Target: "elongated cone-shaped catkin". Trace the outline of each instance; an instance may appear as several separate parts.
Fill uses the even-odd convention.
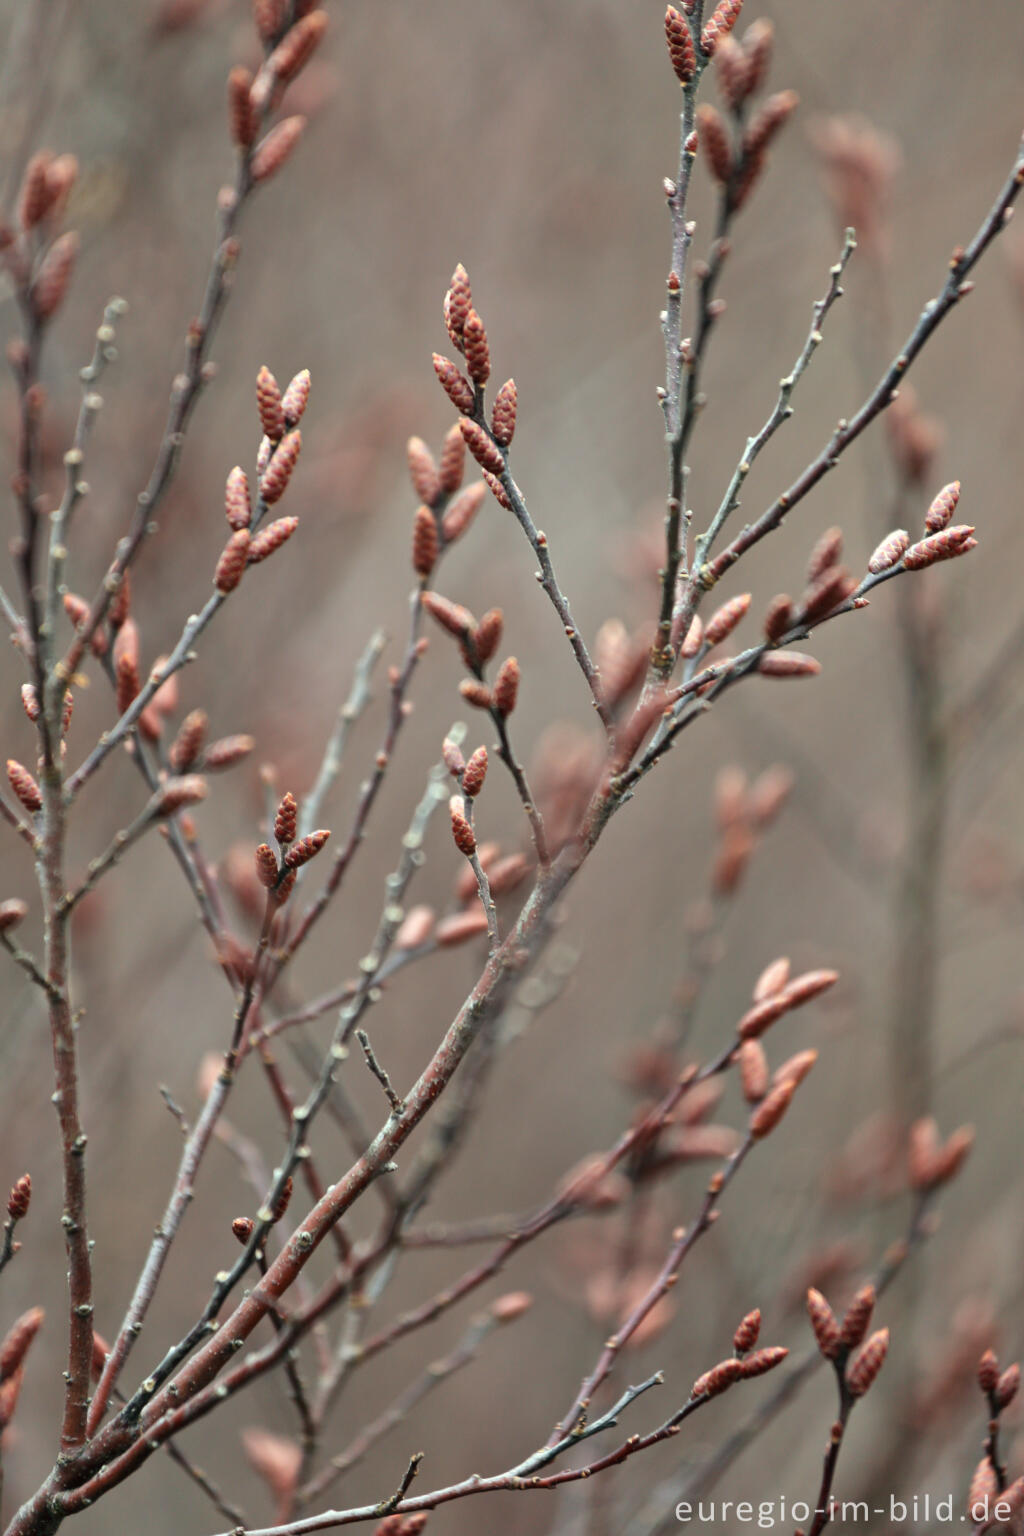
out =
[[[260,482],[260,494],[264,502],[269,505],[276,503],[284,493],[293,472],[301,450],[302,442],[301,433],[297,428],[288,432],[281,440],[273,453]]]
[[[492,429],[495,439],[504,449],[511,444],[515,431],[517,412],[517,389],[513,379],[509,379],[501,387],[496,395],[492,411]]]
[[[25,809],[32,813],[41,810],[43,802],[40,789],[31,773],[21,764],[11,758],[7,763],[7,774],[13,792]]]
[[[421,905],[412,908],[406,915],[396,934],[394,943],[397,950],[417,949],[429,940],[433,932],[435,924],[435,915],[432,907]]]
[[[474,798],[480,793],[485,780],[488,763],[488,756],[486,746],[481,746],[474,751],[466,764],[462,780],[462,788],[465,795],[469,798]]]
[[[89,604],[77,594],[65,593],[63,597],[63,604],[69,620],[76,630],[84,625],[89,613]],[[107,636],[102,629],[97,629],[91,639],[90,648],[94,655],[101,657],[106,654],[108,647]]]
[[[847,1368],[846,1379],[849,1391],[855,1397],[863,1396],[877,1377],[884,1363],[888,1351],[889,1339],[889,1329],[881,1329],[871,1336]]]
[[[963,1126],[954,1131],[935,1157],[931,1172],[931,1183],[936,1186],[944,1184],[956,1176],[970,1152],[974,1141],[974,1129],[970,1126]]]
[[[727,34],[719,39],[715,52],[715,63],[717,83],[726,106],[733,112],[740,107],[750,93],[749,79],[750,75],[749,61],[745,51],[735,39]]]
[[[994,1392],[1000,1375],[997,1357],[991,1349],[986,1349],[980,1358],[977,1369],[977,1379],[982,1392],[987,1395]]]
[[[23,1313],[13,1324],[0,1345],[0,1381],[5,1381],[15,1374],[21,1366],[30,1347],[43,1322],[45,1315],[44,1309],[36,1306]]]
[[[820,675],[821,665],[817,659],[807,654],[793,651],[774,651],[762,654],[757,665],[757,670],[760,676],[782,679],[810,677]]]
[[[807,1293],[806,1302],[807,1310],[819,1349],[823,1356],[828,1359],[835,1359],[840,1349],[840,1326],[830,1306],[821,1292],[812,1287]]]
[[[475,621],[469,610],[436,593],[427,591],[420,596],[422,605],[442,628],[459,640],[465,640],[475,627]]]
[[[251,754],[255,744],[253,736],[245,734],[236,734],[213,741],[204,755],[203,766],[209,771],[223,771],[233,766]]]
[[[1012,1403],[1019,1391],[1021,1379],[1021,1369],[1019,1363],[1013,1363],[1000,1375],[995,1391],[996,1403],[998,1408],[1001,1412]]]
[[[721,1362],[696,1380],[691,1389],[690,1398],[713,1397],[722,1393],[744,1375],[744,1362],[731,1358]]]
[[[815,624],[843,604],[855,589],[857,584],[850,572],[843,567],[833,565],[825,570],[819,578],[811,584],[800,600],[799,610],[801,620],[807,624]]]
[[[276,443],[283,434],[285,427],[281,390],[273,373],[264,364],[258,371],[256,384],[257,407],[263,432],[271,443]]]
[[[701,31],[701,50],[708,56],[713,55],[719,39],[731,31],[739,18],[743,0],[721,0]]]
[[[460,262],[456,267],[452,276],[447,298],[447,318],[450,331],[461,343],[467,318],[472,306],[472,293],[467,271]]]
[[[474,392],[471,384],[451,360],[439,354],[433,353],[433,364],[436,375],[451,402],[461,414],[472,410],[474,402]]]
[[[258,119],[251,100],[253,77],[249,69],[239,66],[229,72],[227,85],[229,126],[233,143],[242,148],[249,148],[254,142],[258,129]]]
[[[784,989],[789,979],[791,966],[788,957],[779,957],[768,965],[759,976],[752,993],[752,1002],[759,1003],[775,996]]]
[[[7,1214],[14,1220],[23,1219],[29,1211],[31,1200],[32,1183],[30,1175],[26,1173],[17,1179],[10,1191],[7,1206]]]
[[[483,683],[475,679],[464,679],[459,686],[459,690],[464,699],[476,708],[490,709],[492,705],[492,697],[490,689]]]
[[[933,500],[926,515],[925,526],[928,533],[940,532],[951,523],[960,497],[960,481],[954,481],[944,487]]]
[[[902,558],[909,546],[909,535],[906,530],[894,530],[878,546],[868,561],[868,571],[873,574],[880,574],[897,564]]]
[[[760,1309],[755,1309],[744,1317],[735,1332],[733,1342],[734,1352],[737,1356],[746,1354],[755,1347],[760,1333],[761,1321],[761,1314]]]
[[[159,794],[158,809],[160,815],[170,815],[188,806],[198,803],[207,797],[208,788],[204,777],[195,774],[167,779]]]
[[[512,503],[500,480],[487,469],[483,469],[483,479],[495,500],[506,510],[512,510]]]
[[[31,300],[33,308],[38,318],[47,320],[57,311],[65,296],[77,256],[79,241],[76,232],[69,232],[56,239],[43,259],[32,287]]]
[[[495,608],[485,613],[476,628],[473,639],[478,659],[482,663],[489,661],[499,646],[503,632],[503,613],[501,609]]]
[[[18,898],[8,898],[0,903],[0,933],[8,932],[22,922],[27,914],[28,908],[26,903]]]
[[[441,948],[453,947],[487,931],[487,916],[479,905],[474,909],[450,915],[437,924],[436,941]]]
[[[285,83],[295,78],[319,45],[327,26],[327,14],[322,9],[310,12],[289,29],[267,61],[267,67],[281,83]]]
[[[489,378],[491,365],[488,341],[485,328],[479,314],[471,307],[466,316],[463,328],[462,337],[468,372],[472,381],[478,385],[484,385]]]
[[[876,1299],[875,1287],[869,1283],[859,1289],[849,1305],[842,1321],[840,1337],[841,1346],[848,1349],[856,1347],[866,1335],[873,1315]]]
[[[665,25],[666,41],[673,70],[682,85],[692,82],[696,68],[696,56],[690,28],[683,14],[670,4],[665,12]]]
[[[278,550],[295,532],[299,524],[299,518],[292,516],[274,520],[254,536],[249,546],[248,563],[252,565],[260,563]]]
[[[788,1348],[780,1346],[770,1346],[755,1351],[742,1361],[744,1379],[748,1379],[765,1374],[780,1365],[789,1355]]]
[[[170,764],[175,773],[182,773],[188,770],[198,759],[205,743],[208,724],[206,712],[197,708],[188,714],[181,725],[170,749],[169,758]]]
[[[502,664],[495,681],[493,692],[493,703],[499,714],[506,717],[512,713],[516,705],[520,679],[520,668],[516,657],[509,657]]]
[[[789,1008],[799,1007],[819,996],[833,987],[839,979],[839,972],[828,968],[821,968],[798,975],[786,985],[783,995]]]
[[[956,525],[937,532],[914,544],[906,551],[903,561],[905,570],[920,569],[941,561],[958,557],[976,547],[973,525]]]
[[[446,542],[451,542],[463,535],[472,523],[486,495],[486,489],[482,483],[477,482],[464,490],[447,509],[442,518],[442,531]],[[465,445],[461,431],[456,427],[459,442],[464,451]]]
[[[288,9],[287,0],[252,0],[253,19],[261,40],[266,43],[273,41],[284,25]]]
[[[706,625],[704,639],[709,648],[720,644],[740,623],[750,607],[752,594],[746,593],[733,598],[718,608]]]
[[[320,852],[330,838],[330,830],[320,829],[299,840],[289,848],[284,861],[288,869],[295,870],[306,864]]]
[[[243,468],[235,466],[228,475],[225,490],[225,514],[230,527],[236,531],[250,526],[252,514],[248,480]]]
[[[977,1465],[970,1481],[966,1506],[967,1519],[976,1524],[983,1523],[987,1525],[993,1518],[993,1505],[997,1500],[999,1492],[998,1475],[989,1456],[985,1455]]]
[[[818,1052],[814,1049],[807,1049],[793,1055],[780,1065],[773,1074],[772,1080],[774,1084],[790,1081],[797,1087],[802,1082],[813,1068],[818,1058]]]
[[[51,153],[45,149],[33,155],[28,162],[22,180],[18,202],[18,222],[23,230],[28,231],[34,228],[45,215],[49,208],[51,197],[48,181],[48,172],[52,159]]]
[[[265,843],[258,846],[255,852],[255,862],[257,875],[262,885],[269,889],[273,888],[277,883],[279,871],[277,858],[272,849]]]
[[[483,469],[498,477],[503,473],[505,466],[504,456],[500,448],[494,443],[481,426],[466,416],[461,416],[459,426],[468,449]]]
[[[796,91],[787,90],[775,94],[768,98],[751,122],[744,137],[744,151],[747,158],[755,163],[760,163],[768,146],[800,103]]]
[[[772,600],[766,612],[763,625],[765,638],[772,643],[778,642],[794,626],[794,613],[792,601],[788,595],[780,594]]]
[[[282,397],[281,406],[286,425],[293,428],[301,420],[307,407],[311,388],[311,375],[309,369],[303,369],[291,379]]]
[[[413,488],[420,501],[429,507],[433,506],[439,498],[440,484],[437,464],[427,444],[420,437],[414,436],[409,438],[406,451],[410,478]],[[461,433],[458,439],[462,447]]]
[[[465,443],[457,424],[448,430],[443,442],[438,468],[440,488],[445,495],[454,494],[462,484],[465,459]]]
[[[476,840],[473,830],[464,813],[463,803],[459,797],[453,795],[450,806],[450,813],[453,838],[458,849],[467,857],[471,857],[476,851]]]
[[[748,94],[754,94],[763,83],[770,65],[774,38],[774,27],[769,19],[761,17],[756,19],[744,33],[743,46],[747,59],[748,70],[747,87]]]
[[[703,103],[696,114],[698,142],[714,178],[722,185],[727,185],[731,178],[733,169],[733,157],[728,133],[721,115],[711,103]]]
[[[235,531],[230,537],[221,554],[215,571],[214,584],[218,591],[226,595],[237,588],[243,576],[247,561],[251,539],[247,528],[242,528]]]
[[[738,1055],[741,1086],[747,1102],[753,1104],[760,1102],[768,1090],[770,1075],[767,1058],[759,1040],[746,1038],[741,1046]]]
[[[429,506],[424,504],[415,512],[412,543],[412,562],[415,572],[422,577],[428,577],[433,570],[437,560],[439,549],[437,521]]]
[[[788,1109],[795,1090],[795,1083],[785,1082],[775,1086],[753,1112],[750,1119],[749,1129],[752,1137],[759,1140],[771,1133],[778,1125]]]
[[[838,564],[841,557],[843,546],[843,536],[840,528],[834,527],[825,532],[815,545],[809,558],[807,574],[808,584],[814,584],[832,567]]]
[[[290,792],[286,792],[282,798],[277,809],[274,826],[274,834],[277,841],[284,848],[294,840],[297,829],[298,815],[298,807],[294,795]]]
[[[250,163],[250,173],[254,183],[265,181],[281,169],[295,149],[306,126],[306,120],[304,116],[296,115],[287,118],[275,125],[254,150]]]
[[[38,719],[41,712],[35,688],[31,683],[24,683],[21,688],[21,699],[23,708],[29,720],[34,722]]]

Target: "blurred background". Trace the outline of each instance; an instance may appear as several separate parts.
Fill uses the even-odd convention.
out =
[[[730,1345],[740,1315],[760,1305],[766,1343],[809,1344],[799,1297],[812,1279],[841,1304],[908,1222],[901,1148],[911,1119],[977,1127],[974,1155],[941,1203],[941,1227],[883,1301],[894,1349],[840,1462],[841,1497],[965,1493],[986,1426],[973,1366],[990,1342],[1008,1362],[1024,1347],[1020,920],[1024,881],[1021,775],[1024,238],[1011,227],[918,365],[899,434],[877,425],[775,535],[753,550],[723,594],[799,592],[814,540],[840,524],[855,573],[889,527],[918,528],[934,491],[956,477],[981,546],[969,559],[878,590],[869,610],[814,634],[822,677],[786,687],[754,680],[728,694],[642,785],[568,895],[562,923],[462,1150],[424,1217],[442,1223],[535,1209],[579,1159],[612,1143],[643,1097],[643,1049],[691,1011],[687,1060],[720,1050],[770,960],[842,972],[833,994],[777,1026],[770,1058],[814,1046],[820,1060],[781,1129],[748,1163],[662,1315],[617,1371],[618,1387],[663,1367],[667,1385],[633,1409],[629,1430],[660,1422]],[[256,369],[313,374],[302,459],[282,510],[302,519],[297,537],[225,608],[182,678],[182,709],[205,708],[213,736],[252,732],[256,753],[212,788],[194,821],[211,864],[259,841],[267,765],[279,790],[308,788],[366,639],[381,626],[389,644],[322,821],[341,839],[384,730],[386,670],[405,650],[413,494],[404,463],[410,433],[438,446],[453,417],[429,358],[447,346],[440,305],[455,261],[467,264],[499,380],[514,373],[521,400],[514,468],[588,641],[612,618],[634,631],[652,616],[664,473],[659,322],[670,243],[661,178],[676,173],[679,100],[656,2],[330,4],[331,31],[285,104],[311,119],[301,150],[246,210],[238,275],[176,483],[136,571],[135,602],[147,667],[204,600],[223,539],[223,477],[256,457]],[[743,512],[760,513],[856,407],[944,279],[950,251],[973,234],[1011,167],[1023,121],[1024,14],[1017,0],[994,0],[975,24],[956,3],[750,4],[777,27],[770,89],[795,88],[801,100],[735,230],[691,461],[690,502],[702,527],[799,351],[858,187],[869,221],[794,411],[749,478]],[[3,7],[2,136],[7,204],[31,149],[73,150],[82,168],[68,217],[83,239],[72,291],[46,349],[48,483],[57,489],[94,330],[111,294],[128,302],[86,467],[91,491],[75,522],[69,584],[91,597],[153,462],[187,323],[201,302],[219,187],[234,174],[223,105],[227,68],[257,58],[243,0],[132,5],[33,0]],[[195,1116],[201,1060],[227,1041],[232,1003],[177,866],[154,837],[82,906],[75,938],[99,1330],[112,1338],[173,1177],[181,1136],[158,1088]],[[338,1452],[502,1290],[529,1290],[535,1302],[331,1492],[337,1506],[385,1497],[418,1449],[423,1489],[519,1462],[566,1409],[622,1305],[621,1277],[660,1263],[674,1227],[692,1219],[712,1164],[697,1159],[608,1212],[557,1228],[468,1303],[374,1361],[341,1398],[324,1450]],[[1,1182],[30,1169],[36,1192],[20,1256],[3,1277],[2,1325],[38,1301],[49,1314],[6,1445],[5,1514],[53,1464],[65,1282],[48,1042],[36,995],[13,965],[3,968]],[[479,613],[500,605],[523,676],[514,741],[542,780],[593,750],[593,714],[514,521],[490,500],[443,567],[440,590]],[[446,730],[466,718],[472,747],[492,733],[459,697],[456,649],[437,633],[412,686],[414,706],[356,864],[289,983],[300,1003],[353,976],[375,929],[385,882]],[[669,1446],[551,1499],[464,1501],[431,1516],[436,1531],[647,1533],[670,1528],[676,1494],[773,1389],[757,1381],[703,1410]],[[256,1205],[236,1159],[217,1143],[126,1381],[134,1381],[190,1323],[233,1253],[228,1222]],[[400,1090],[412,1082],[479,971],[480,939],[411,966],[370,1014],[373,1038]],[[813,1499],[835,1400],[821,1371],[726,1471],[715,1497]],[[257,1524],[272,1508],[241,1447],[246,1425],[290,1435],[294,1416],[279,1378],[267,1377],[182,1442]],[[159,1455],[75,1526],[78,1530],[217,1531],[225,1519]],[[723,796],[777,763],[793,774],[793,790],[732,896],[709,901]],[[143,802],[132,764],[117,756],[81,795],[71,858],[81,868]],[[491,1250],[416,1251],[401,1264],[375,1315],[381,1326]],[[230,1120],[273,1167],[281,1132],[262,1079],[250,1072],[231,1101]],[[439,815],[410,898],[449,911],[461,862]],[[479,808],[482,836],[525,847],[522,811],[496,764]],[[18,655],[4,652],[4,755],[33,761]],[[96,669],[70,730],[75,763],[114,714]],[[28,852],[7,833],[0,896],[35,897]],[[348,1144],[325,1118],[315,1145],[326,1178],[349,1166]],[[692,201],[702,253],[715,205],[701,164]],[[375,1085],[353,1064],[349,1091],[375,1125],[382,1110]],[[731,1082],[713,1120],[740,1127],[746,1111]],[[14,444],[14,394],[0,396],[5,446]],[[284,1044],[279,1058],[297,1093],[307,1080]],[[1019,1427],[1009,1435],[1011,1474],[1024,1471]],[[36,896],[24,942],[42,945]],[[5,294],[4,337],[18,325]]]

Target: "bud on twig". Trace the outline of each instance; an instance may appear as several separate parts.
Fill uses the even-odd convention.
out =
[[[217,564],[214,577],[214,584],[217,590],[225,595],[236,589],[240,583],[246,567],[251,539],[248,528],[240,528],[233,533],[224,547]]]
[[[505,717],[512,713],[516,705],[520,679],[520,669],[516,657],[509,657],[502,665],[495,681],[493,692],[493,703],[498,713]]]
[[[462,334],[464,354],[466,358],[468,372],[472,381],[481,386],[486,383],[490,375],[490,357],[487,336],[482,320],[474,308],[470,308],[465,318]]]
[[[871,574],[879,574],[889,569],[901,560],[909,545],[909,536],[906,530],[895,530],[882,541],[870,557],[867,568]]]
[[[441,528],[446,542],[451,542],[460,537],[468,528],[477,514],[486,493],[484,485],[479,482],[466,488],[447,509],[442,518]],[[452,430],[457,433],[460,446],[464,453],[465,443],[461,432],[457,426]]]
[[[842,1347],[848,1349],[856,1347],[864,1338],[870,1325],[876,1301],[875,1287],[869,1283],[859,1289],[848,1307],[841,1326],[840,1341]]]
[[[960,481],[954,481],[944,487],[933,500],[926,515],[925,526],[928,533],[938,533],[949,525],[955,512],[960,496]]]
[[[258,119],[251,100],[253,78],[249,69],[239,66],[229,72],[227,85],[229,125],[232,141],[241,148],[249,148],[254,142],[258,128]]]
[[[254,565],[260,563],[271,555],[291,538],[299,525],[299,519],[293,515],[274,520],[252,538],[248,551],[248,565]]]
[[[481,746],[474,751],[466,764],[462,777],[462,788],[465,795],[469,798],[474,798],[480,793],[485,780],[488,763],[488,756],[486,746]]]
[[[17,926],[23,921],[28,911],[27,905],[23,900],[16,898],[8,898],[0,903],[0,933],[5,933]]]
[[[848,1368],[846,1376],[847,1386],[851,1394],[855,1397],[863,1396],[873,1383],[882,1368],[887,1354],[889,1341],[889,1329],[882,1329],[875,1333],[863,1346]]]
[[[464,814],[464,805],[459,796],[452,796],[450,803],[450,813],[453,838],[458,849],[468,858],[473,856],[476,851],[476,839],[472,828]]]
[[[674,6],[670,5],[666,8],[665,19],[666,40],[671,64],[678,80],[684,85],[692,81],[696,68],[696,57],[690,28],[684,16]]]
[[[734,1352],[737,1356],[746,1354],[753,1349],[759,1336],[761,1324],[761,1314],[760,1309],[755,1309],[745,1316],[736,1330],[733,1341]]]
[[[812,1287],[807,1293],[806,1303],[808,1313],[820,1352],[827,1359],[835,1359],[840,1350],[840,1326],[830,1306],[821,1292]]]
[[[412,486],[418,498],[429,507],[433,506],[439,498],[441,488],[437,466],[432,453],[425,442],[421,438],[414,436],[407,441],[407,459]],[[458,441],[462,448],[461,433]]]
[[[463,414],[458,423],[467,447],[482,469],[496,476],[500,476],[505,470],[505,461],[502,452],[478,423]]]
[[[433,366],[438,379],[456,410],[463,414],[472,410],[475,398],[472,386],[451,360],[439,354],[433,353]]]
[[[31,813],[35,813],[42,809],[42,795],[38,785],[29,771],[14,759],[8,759],[7,764],[7,773],[13,792],[24,808]]]
[[[414,519],[412,546],[412,563],[415,572],[422,577],[429,577],[436,563],[439,550],[437,519],[428,505],[424,504],[418,507]]]
[[[56,239],[43,259],[32,287],[31,300],[36,316],[40,319],[48,319],[57,311],[65,296],[77,256],[79,241],[77,233],[69,232]]]
[[[330,838],[330,830],[320,829],[299,840],[288,849],[284,859],[285,866],[290,870],[296,870],[306,864],[320,852]]]
[[[513,379],[509,379],[501,387],[496,395],[492,411],[492,429],[494,437],[501,447],[506,448],[511,444],[515,432],[517,411],[517,389]]]
[[[259,183],[268,179],[278,171],[290,157],[297,145],[306,125],[305,117],[297,115],[285,119],[274,126],[255,149],[250,162],[250,173],[254,183]]]
[[[26,1173],[17,1179],[11,1189],[8,1200],[7,1209],[8,1216],[13,1220],[23,1219],[30,1209],[32,1186],[30,1174]]]
[[[267,506],[276,503],[284,493],[295,467],[302,445],[301,431],[297,429],[290,431],[283,437],[272,455],[260,482],[260,495]]]

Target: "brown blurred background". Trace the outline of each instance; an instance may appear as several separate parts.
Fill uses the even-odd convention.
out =
[[[184,706],[208,709],[214,735],[252,731],[256,758],[216,784],[196,820],[211,859],[257,833],[260,763],[274,763],[280,788],[306,788],[366,637],[384,625],[396,660],[405,635],[411,495],[403,462],[410,432],[437,443],[452,419],[429,362],[445,341],[440,302],[455,261],[468,265],[499,379],[514,372],[521,398],[514,466],[588,638],[609,615],[637,625],[652,611],[641,554],[663,496],[660,307],[669,246],[661,178],[675,172],[678,100],[656,3],[349,4],[293,94],[312,122],[297,158],[248,210],[236,287],[214,351],[220,373],[199,408],[176,486],[136,575],[146,663],[167,649],[202,600],[223,538],[222,479],[255,456],[255,370],[313,371],[303,457],[284,509],[303,519],[298,536],[223,613],[182,681]],[[555,955],[570,968],[563,994],[507,1051],[469,1144],[428,1214],[446,1220],[533,1208],[577,1158],[612,1141],[634,1104],[615,1075],[627,1045],[647,1039],[689,966],[686,912],[707,890],[713,776],[723,763],[794,770],[792,801],[758,852],[724,931],[725,950],[700,1006],[692,1047],[704,1055],[725,1041],[762,967],[778,954],[843,972],[833,1001],[782,1024],[774,1057],[814,1044],[822,1058],[777,1138],[743,1170],[717,1229],[686,1266],[668,1328],[620,1367],[621,1383],[664,1366],[668,1385],[633,1411],[629,1429],[658,1422],[722,1354],[744,1309],[763,1307],[766,1342],[807,1343],[791,1290],[808,1255],[848,1238],[869,1266],[904,1225],[907,1203],[866,1186],[839,1200],[833,1171],[848,1140],[870,1117],[903,1112],[911,1066],[892,1048],[901,862],[914,805],[894,584],[863,614],[814,635],[823,677],[799,686],[744,685],[689,734],[616,821],[569,897]],[[912,375],[921,406],[943,429],[929,484],[906,514],[920,520],[932,491],[957,476],[981,545],[966,563],[928,574],[947,700],[964,700],[997,655],[1006,660],[954,763],[934,935],[938,952],[930,1106],[944,1130],[973,1121],[979,1144],[943,1208],[942,1228],[881,1309],[895,1336],[885,1389],[856,1420],[837,1488],[964,1493],[985,1425],[969,1362],[992,1334],[1007,1359],[1024,1346],[1019,938],[1024,878],[1020,705],[1024,647],[1005,646],[1020,622],[1024,244],[1011,228]],[[949,251],[972,235],[1011,165],[1023,120],[1024,15],[1017,0],[996,0],[975,15],[953,0],[848,6],[749,4],[777,24],[772,89],[794,86],[802,102],[737,230],[694,453],[691,499],[701,525],[801,345],[840,243],[815,144],[825,117],[860,113],[898,146],[888,260],[858,252],[795,412],[751,477],[744,510],[760,512],[852,409],[943,279]],[[72,295],[48,346],[49,438],[55,471],[73,425],[79,368],[108,297],[129,301],[86,470],[92,490],[74,529],[70,585],[91,595],[153,459],[184,329],[201,298],[218,187],[232,175],[222,107],[227,67],[253,57],[253,32],[243,0],[216,0],[176,29],[157,5],[5,5],[2,134],[9,192],[25,145],[74,150],[83,168],[71,215],[84,240]],[[176,867],[154,838],[84,907],[76,944],[100,1330],[113,1336],[175,1167],[180,1138],[157,1085],[194,1115],[198,1061],[225,1042],[231,1004]],[[527,1287],[536,1306],[345,1481],[332,1503],[381,1498],[422,1448],[421,1488],[511,1465],[547,1436],[607,1333],[584,1294],[621,1235],[614,1219],[562,1229],[529,1250],[486,1295]],[[8,1512],[52,1464],[64,1277],[48,1048],[37,998],[12,966],[3,972],[1,1183],[30,1168],[37,1191],[19,1259],[3,1277],[2,1322],[38,1300],[51,1314],[6,1453]],[[308,998],[351,974],[373,931],[385,877],[446,728],[465,713],[453,649],[436,640],[415,682],[413,714],[359,860],[292,982]],[[553,721],[590,727],[588,704],[513,522],[491,502],[443,569],[442,590],[480,612],[499,603],[524,676],[515,739],[527,757]],[[623,1532],[645,1503],[666,1515],[674,1475],[709,1452],[769,1387],[756,1382],[702,1413],[669,1448],[552,1499],[467,1501],[432,1516],[437,1532]],[[890,523],[896,492],[884,430],[875,430],[744,568],[729,591],[798,591],[811,542],[840,523],[856,571]],[[233,1161],[215,1146],[129,1378],[187,1326],[231,1253],[227,1222],[253,1203]],[[413,1080],[478,970],[473,947],[427,961],[398,980],[372,1015],[373,1036],[400,1088]],[[719,1496],[812,1498],[834,1405],[823,1373],[726,1477]],[[224,1521],[162,1456],[76,1524],[79,1530],[214,1531]],[[183,1442],[256,1519],[269,1511],[238,1444],[241,1425],[292,1426],[281,1383],[269,1378]],[[330,1451],[460,1335],[473,1306],[391,1351],[342,1399]],[[72,850],[83,865],[142,802],[131,764],[117,759],[82,797]],[[383,672],[323,821],[343,830],[382,729]],[[381,1303],[386,1320],[487,1250],[411,1257]],[[706,1166],[660,1189],[644,1239],[655,1256],[696,1207]],[[438,817],[414,897],[445,907],[459,863]],[[255,1076],[232,1101],[231,1118],[275,1160],[279,1125]],[[17,655],[7,652],[2,711],[6,755],[32,760]],[[482,806],[487,832],[517,846],[522,813],[496,771]],[[74,761],[113,715],[98,677],[71,728]],[[3,896],[35,893],[25,849],[5,837]],[[907,1420],[966,1335],[966,1363],[935,1408]],[[347,1165],[347,1148],[326,1121],[316,1145],[327,1176]],[[712,204],[701,168],[694,202],[700,244]],[[733,1087],[717,1118],[742,1123]],[[12,442],[13,397],[2,395],[3,433]],[[367,1115],[380,1105],[355,1074]],[[903,988],[904,1035],[916,1026]]]

